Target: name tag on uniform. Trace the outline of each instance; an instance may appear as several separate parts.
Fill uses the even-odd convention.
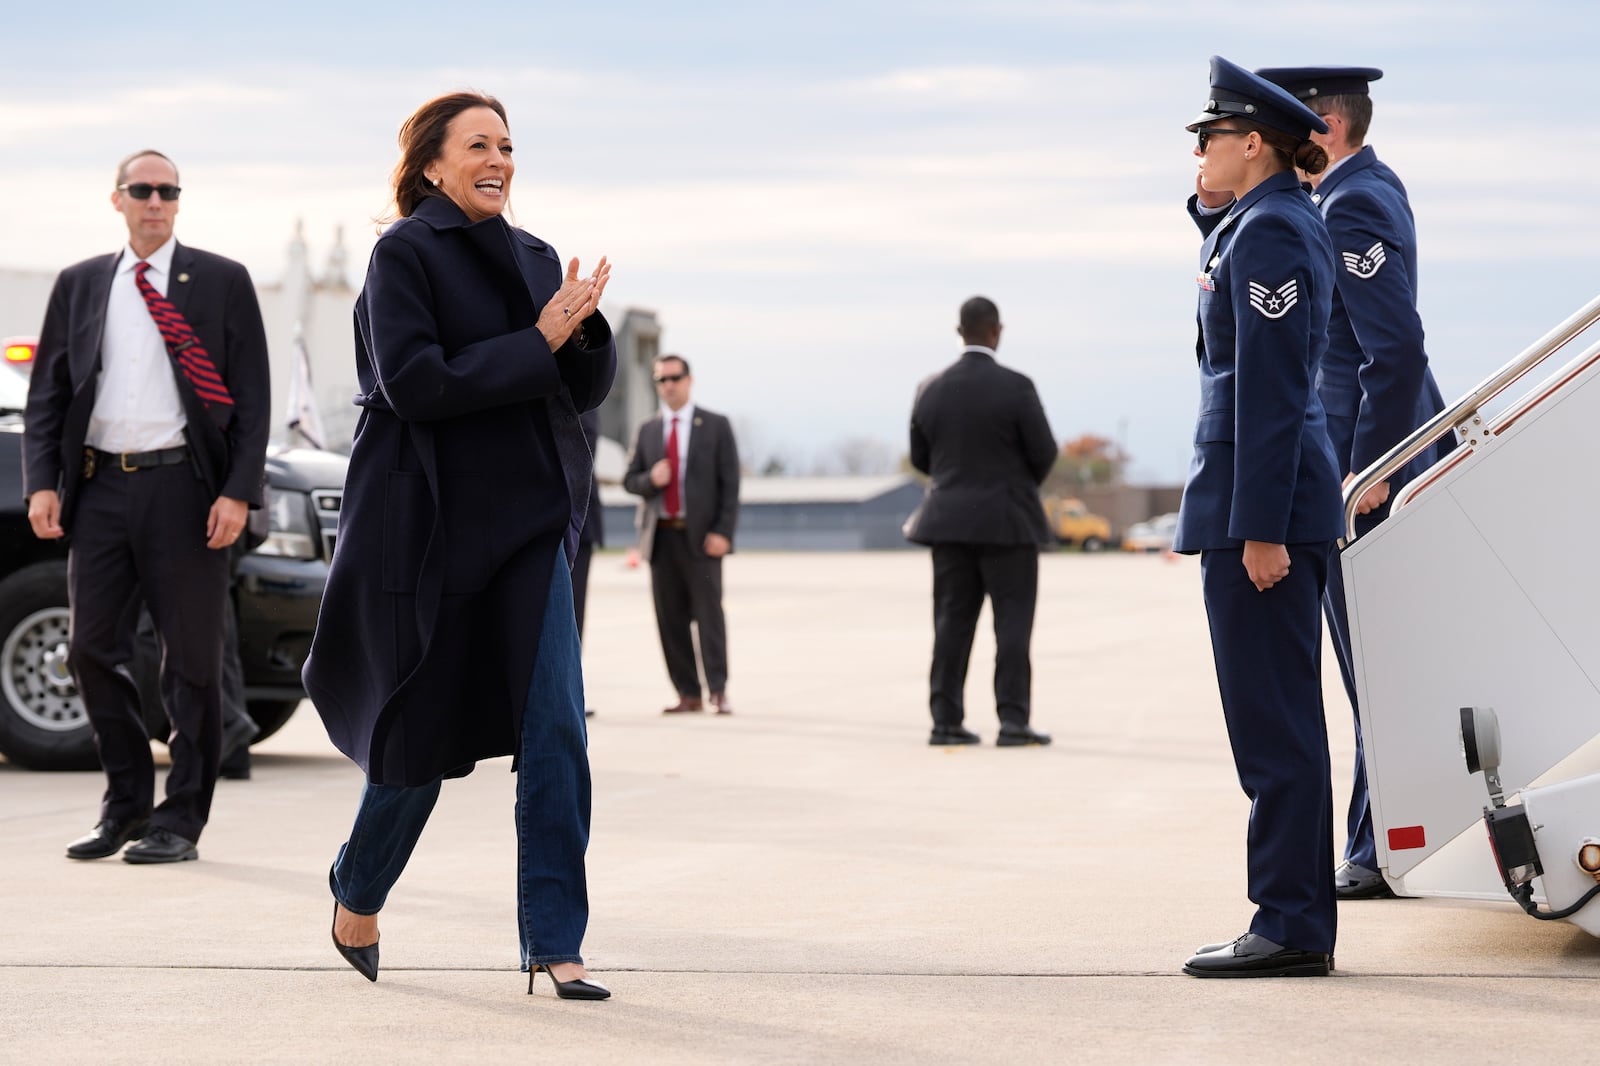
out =
[[[1196,275],[1197,285],[1201,291],[1210,292],[1214,292],[1216,288],[1215,282],[1212,274],[1208,272],[1203,272]]]

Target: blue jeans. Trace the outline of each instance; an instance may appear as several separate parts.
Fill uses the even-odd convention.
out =
[[[518,848],[518,915],[523,965],[583,961],[579,952],[587,923],[588,907],[584,859],[590,826],[591,797],[580,654],[570,575],[563,552],[558,545],[542,631],[523,714],[515,812]],[[334,898],[353,914],[378,914],[407,863],[438,798],[441,781],[413,788],[365,783],[350,839],[341,847],[329,877]]]

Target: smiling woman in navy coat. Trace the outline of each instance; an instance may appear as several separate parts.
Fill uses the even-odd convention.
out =
[[[1332,968],[1335,926],[1330,768],[1321,691],[1321,606],[1332,542],[1340,530],[1340,479],[1313,379],[1328,342],[1335,259],[1322,219],[1291,168],[1320,172],[1327,155],[1307,138],[1326,124],[1291,95],[1223,58],[1212,57],[1210,97],[1201,116],[1187,128],[1198,133],[1199,191],[1190,206],[1206,232],[1198,274],[1200,403],[1193,462],[1182,500],[1175,550],[1201,554],[1202,582],[1222,703],[1240,784],[1252,802],[1248,834],[1248,893],[1257,908],[1247,933],[1230,942],[1204,946],[1184,965],[1185,972],[1202,977],[1326,976]],[[1205,213],[1208,200],[1219,207],[1233,200],[1227,212]]]
[[[590,783],[570,570],[589,497],[592,461],[578,415],[601,404],[615,376],[615,352],[609,329],[596,309],[610,274],[606,262],[581,279],[574,259],[565,270],[549,245],[503,219],[515,168],[504,108],[491,97],[459,92],[424,104],[402,127],[393,187],[398,217],[375,246],[355,313],[360,414],[341,510],[340,532],[304,680],[333,740],[368,775],[355,824],[329,875],[336,903],[333,936],[340,953],[371,981],[378,975],[377,914],[403,869],[438,797],[442,778],[466,774],[479,758],[516,755],[519,911],[524,969],[549,971],[562,998],[604,999],[610,993],[587,978],[579,951],[588,916],[584,861],[590,818]]]

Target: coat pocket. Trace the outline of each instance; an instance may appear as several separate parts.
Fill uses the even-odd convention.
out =
[[[385,489],[382,565],[382,590],[388,593],[416,594],[421,564],[433,526],[434,508],[425,478],[421,471],[388,471]]]
[[[411,471],[389,471],[387,478],[384,515],[383,592],[415,595],[430,539],[439,538],[431,565],[443,567],[442,591],[447,594],[466,594],[483,590],[496,568],[491,539],[493,478],[486,474],[443,474],[440,479],[441,504],[436,510],[425,474]]]
[[[1206,411],[1200,415],[1197,421],[1194,440],[1196,444],[1215,442],[1232,442],[1235,437],[1235,414],[1233,410]]]

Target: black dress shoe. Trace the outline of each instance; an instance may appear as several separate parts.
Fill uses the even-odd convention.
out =
[[[959,725],[949,726],[934,725],[928,743],[933,746],[975,745],[981,743],[981,737]]]
[[[140,842],[129,847],[123,854],[123,861],[132,864],[147,864],[170,863],[198,860],[198,852],[194,843],[162,827],[156,827],[149,830]]]
[[[1038,732],[1028,726],[1021,727],[1002,727],[996,741],[996,746],[1002,747],[1011,746],[1042,746],[1049,745],[1052,741],[1051,735]]]
[[[223,760],[219,766],[219,778],[227,780],[250,780],[252,775],[252,763],[249,746],[245,745]]]
[[[1207,945],[1214,950],[1200,952],[1189,958],[1182,968],[1185,973],[1197,977],[1235,978],[1328,976],[1334,967],[1331,954],[1283,947],[1256,934],[1247,933],[1230,943],[1223,945]]]
[[[116,854],[129,841],[141,839],[145,835],[149,822],[148,818],[123,820],[115,819],[104,819],[88,834],[70,843],[66,852],[68,858],[80,860],[100,859]]]
[[[1382,874],[1347,860],[1335,871],[1335,888],[1337,900],[1392,899],[1399,898],[1389,885]]]
[[[556,979],[552,971],[550,975],[559,999],[600,1000],[608,999],[612,993],[604,985],[582,978],[564,982]],[[534,964],[530,966],[528,994],[533,995],[535,975],[542,969],[546,969],[540,964]]]
[[[376,982],[379,968],[379,941],[365,946],[351,946],[341,943],[337,937],[336,930],[339,905],[336,900],[334,912],[334,925],[330,931],[337,951],[354,969],[371,982]]]

